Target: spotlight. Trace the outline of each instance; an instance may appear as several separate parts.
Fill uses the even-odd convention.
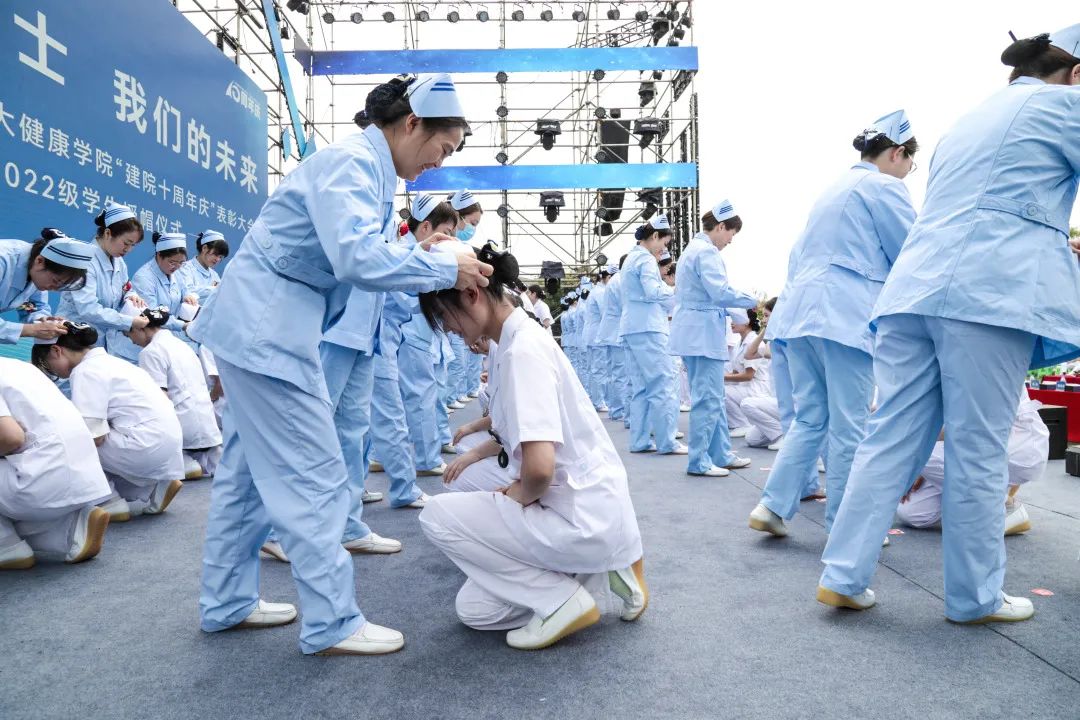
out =
[[[642,219],[647,222],[658,211],[659,207],[662,203],[662,188],[650,188],[640,191],[637,195],[637,200],[645,204],[645,208],[642,214]]]
[[[513,21],[520,22],[524,20],[524,11],[520,9],[515,9],[511,14],[511,18]]]
[[[392,11],[388,10],[382,14],[382,19],[387,23],[392,23],[396,20],[395,15]]]
[[[506,152],[501,151],[496,155],[496,159],[499,164],[504,165],[508,162],[508,156]]]
[[[310,12],[310,3],[305,0],[288,0],[286,7],[290,10],[306,15]]]
[[[639,22],[646,22],[649,18],[649,14],[646,10],[642,9],[635,13],[635,20]]]
[[[505,105],[501,105],[497,107],[496,113],[499,118],[506,118],[508,115],[508,109]]]
[[[602,69],[597,69],[593,71],[592,76],[593,80],[598,82],[602,80],[606,77],[606,72]]]
[[[662,79],[663,75],[662,71],[658,70],[652,71],[652,79],[655,81],[659,81]]]
[[[643,107],[654,100],[656,93],[655,84],[651,81],[645,81],[640,84],[638,92],[639,98],[639,107]]]
[[[675,47],[679,46],[679,39],[673,36],[668,40],[667,45],[669,47]]]
[[[639,147],[643,149],[649,145],[653,140],[661,135],[663,130],[661,121],[655,117],[645,117],[637,120],[635,124],[634,133],[640,136]]]
[[[505,219],[508,217],[510,209],[508,205],[504,204],[500,204],[497,209],[496,212],[500,218]]]
[[[613,232],[612,223],[604,222],[594,227],[594,233],[599,236],[604,237],[610,236]]]
[[[692,27],[692,20],[690,14],[684,14],[681,20],[681,25],[687,28]]]
[[[659,42],[660,39],[670,31],[670,23],[665,17],[657,17],[652,24],[652,37],[654,45]]]
[[[673,30],[672,35],[673,37],[679,40],[684,39],[686,32],[685,28],[681,26],[678,26]]]
[[[425,9],[421,9],[416,13],[415,18],[418,22],[427,22],[430,18],[430,13]]]
[[[501,84],[505,84],[508,79],[508,74],[502,71],[498,71],[496,75],[496,79],[497,83]]]
[[[280,26],[280,35],[282,40],[290,40],[290,32],[288,27],[285,23]]]
[[[606,255],[601,252],[596,256],[596,262],[598,266],[603,267],[608,264],[608,259]]]
[[[481,10],[476,13],[476,19],[481,22],[487,22],[490,18],[489,12],[485,10]]]
[[[558,120],[546,119],[539,119],[534,134],[541,136],[541,142],[545,150],[551,150],[555,142],[555,137],[561,134],[561,124]]]
[[[361,13],[357,11],[358,12],[353,12],[350,16],[350,20],[355,24],[359,24],[363,21],[363,17]]]
[[[552,21],[554,16],[552,11],[549,9],[544,9],[540,14],[540,19],[546,22]]]
[[[607,17],[609,20],[616,21],[620,19],[621,15],[620,11],[617,6],[612,6],[607,12]]]
[[[322,18],[325,24],[333,24],[335,21],[335,17],[333,13],[329,11],[323,13]]]
[[[565,206],[565,201],[564,194],[559,191],[541,191],[540,206],[544,210],[545,217],[549,223],[554,223],[559,216],[560,208]]]
[[[456,10],[451,10],[447,15],[447,20],[451,23],[457,23],[460,19],[460,13]]]
[[[606,109],[600,106],[597,106],[594,112],[595,117],[598,119],[604,119],[607,117],[607,113]]]
[[[408,209],[404,208],[400,208],[397,214],[400,218],[407,221],[411,215]]]
[[[680,17],[679,11],[675,8],[673,3],[673,6],[666,14],[667,19],[673,23],[678,21]]]
[[[609,112],[611,119],[621,119],[621,108],[611,108]]]
[[[586,13],[579,7],[572,12],[572,19],[576,22],[584,22],[586,19]]]

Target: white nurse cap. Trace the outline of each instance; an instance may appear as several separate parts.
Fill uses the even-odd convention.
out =
[[[664,214],[660,214],[653,218],[650,223],[651,227],[655,230],[670,230],[671,226],[667,216]]]
[[[187,249],[187,239],[185,234],[181,233],[168,233],[161,234],[154,240],[155,248],[155,252],[165,252],[176,249]]]
[[[875,121],[870,127],[863,131],[863,136],[868,142],[879,135],[884,135],[891,141],[897,145],[901,145],[914,136],[905,110],[901,109],[884,116]]]
[[[439,203],[438,199],[433,195],[426,193],[420,193],[417,197],[412,206],[410,213],[413,219],[419,222],[423,222],[430,215],[432,211]]]
[[[449,74],[441,73],[437,74],[420,74],[407,90],[407,95],[411,109],[416,116],[422,118],[437,118],[446,117],[463,118],[465,114],[461,105],[453,82]]]
[[[619,268],[617,264],[609,264],[605,267],[608,274],[613,276],[619,272]]]
[[[1074,57],[1080,58],[1080,23],[1068,27],[1060,30],[1050,35],[1050,43],[1068,53]]]
[[[199,241],[204,244],[210,242],[220,240],[225,240],[224,236],[221,232],[214,230],[207,230],[200,234]]]
[[[48,241],[40,253],[41,257],[63,266],[77,270],[89,270],[93,255],[91,244],[65,237],[60,237]]]
[[[103,216],[104,223],[106,227],[110,226],[123,220],[135,218],[136,214],[128,206],[107,200],[104,207]]]
[[[451,195],[449,199],[452,206],[455,211],[460,211],[477,203],[476,199],[470,191],[466,189],[462,189],[455,192]]]
[[[667,249],[661,252],[658,258],[658,263],[669,263],[672,259],[670,252]]]
[[[728,308],[726,311],[731,320],[732,323],[737,324],[749,324],[749,317],[745,309],[739,308]]]
[[[711,211],[716,221],[723,221],[736,216],[737,214],[730,200],[724,199],[717,205],[713,207]]]

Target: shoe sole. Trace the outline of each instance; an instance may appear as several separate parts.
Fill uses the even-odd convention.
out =
[[[594,605],[591,609],[576,619],[556,635],[546,640],[540,645],[525,647],[509,646],[518,650],[532,651],[544,649],[553,645],[562,639],[568,636],[599,622],[601,615],[598,607]]]
[[[197,480],[202,479],[206,475],[201,471],[193,471],[189,473],[185,474],[184,480]]]
[[[977,625],[1002,622],[1020,622],[1028,620],[1034,617],[1034,608],[1030,614],[1022,617],[1016,616],[999,616],[995,613],[984,617],[966,621],[958,621],[946,618],[950,623],[961,625]]]
[[[416,473],[418,477],[439,477],[443,476],[444,472],[438,472],[427,470],[423,470]]]
[[[685,473],[690,476],[697,477],[728,477],[730,473],[718,474],[703,473],[689,472]]]
[[[96,508],[89,514],[87,532],[87,541],[82,551],[73,559],[66,564],[74,564],[86,561],[95,557],[101,551],[105,534],[110,521],[110,516],[106,511]]]
[[[246,620],[228,629],[257,629],[278,627],[290,624],[297,620],[298,615],[294,615],[290,619],[279,622],[266,623],[252,622]]]
[[[260,555],[272,559],[285,563],[290,563],[290,560],[285,556],[260,548]]]
[[[816,597],[817,601],[825,605],[837,608],[856,610],[866,610],[874,605],[860,605],[856,603],[849,597],[823,587],[819,586],[817,590]]]
[[[370,464],[368,470],[369,473],[380,473],[385,472],[384,467],[380,464]]]
[[[179,480],[174,480],[168,487],[160,507],[155,514],[163,513],[171,503],[183,486],[183,481]]]
[[[780,533],[775,530],[768,522],[754,518],[750,518],[748,524],[751,529],[769,534],[775,537],[786,537],[787,533],[786,532]]]
[[[131,516],[130,512],[124,512],[126,513],[109,514],[110,518],[110,522],[114,523],[118,523],[127,522],[131,520]]]
[[[1026,520],[1021,523],[1005,530],[1004,536],[1011,536],[1023,533],[1029,531],[1032,527],[1030,520]]]
[[[313,654],[317,656],[347,656],[351,655],[356,656],[381,655],[396,653],[404,648],[404,643],[391,649],[370,651],[349,650],[333,647],[331,647]]]
[[[643,566],[643,557],[630,566],[644,595],[644,602],[640,610],[631,616],[621,615],[620,619],[627,622],[633,622],[640,618],[647,608],[649,603],[650,595],[648,586],[645,580]]]
[[[0,563],[0,571],[7,570],[23,570],[32,568],[36,563],[36,557],[32,555],[28,557],[12,560]]]
[[[376,499],[364,499],[362,500],[363,504],[372,504],[377,503],[382,501],[383,499],[384,498],[380,497]]]
[[[631,453],[636,454],[642,454],[653,453],[657,452],[655,448],[648,448],[650,449],[634,450],[630,450]]]
[[[729,471],[749,468],[753,463],[746,463],[748,464],[734,465],[730,465],[722,466]]]
[[[368,554],[382,555],[383,554],[395,554],[400,552],[404,547],[400,546],[398,548],[393,550],[365,549],[345,547],[348,552],[353,555]]]

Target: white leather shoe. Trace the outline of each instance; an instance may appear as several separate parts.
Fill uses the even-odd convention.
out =
[[[473,398],[466,394],[458,398],[457,402],[464,404],[470,403]]]
[[[887,547],[891,545],[890,537],[886,536],[885,537],[882,542],[882,547]]]
[[[1034,614],[1034,605],[1028,598],[1014,597],[1003,593],[1003,603],[995,612],[981,618],[960,623],[961,624],[981,624],[993,622],[1017,622],[1030,619]]]
[[[404,636],[400,632],[366,621],[363,626],[353,634],[336,644],[323,650],[316,652],[315,655],[325,656],[342,655],[375,655],[392,653],[401,649],[404,645]]]
[[[609,412],[609,408],[605,405],[601,405],[601,406],[595,408],[596,412],[599,413],[605,413]]]
[[[461,409],[465,407],[464,404],[458,401],[450,402],[447,407],[450,409],[455,410]]]
[[[385,471],[382,463],[376,460],[369,461],[368,472],[371,473],[380,473]]]
[[[446,443],[441,446],[441,453],[446,454],[450,454],[454,455],[458,453],[458,447],[451,443]]]
[[[677,441],[672,450],[666,453],[661,454],[674,455],[688,455],[688,447],[684,444]]]
[[[693,476],[718,477],[726,477],[731,473],[725,468],[714,466],[703,472],[692,472],[688,471],[687,474]]]
[[[467,396],[472,399],[475,399],[479,397],[479,393],[475,391],[467,393]]]
[[[290,561],[283,548],[279,542],[275,541],[265,541],[260,550],[260,556],[268,557],[282,562],[289,563]]]
[[[422,493],[419,497],[410,503],[398,507],[405,508],[421,509],[425,507],[427,502],[431,497],[425,493]]]
[[[725,466],[728,469],[738,469],[747,467],[752,464],[752,459],[746,458],[736,456],[735,460]]]
[[[783,436],[774,442],[767,445],[767,449],[771,451],[779,451],[783,445]]]
[[[442,463],[438,466],[430,469],[418,469],[416,473],[418,477],[423,477],[442,476],[448,466],[444,463]]]
[[[66,564],[74,564],[88,560],[96,556],[100,552],[107,527],[110,521],[110,515],[104,510],[94,506],[87,506],[80,510],[76,525],[74,540],[65,559]]]
[[[290,603],[270,603],[259,599],[255,609],[242,621],[233,627],[238,629],[243,628],[261,628],[278,626],[292,623],[297,617],[297,609]]]
[[[382,537],[371,531],[367,536],[349,541],[342,545],[349,552],[353,554],[393,554],[401,551],[402,545],[400,541],[393,539]]]
[[[550,616],[546,619],[534,614],[533,618],[524,627],[507,632],[506,643],[515,649],[528,650],[535,650],[547,647],[561,639],[599,621],[600,613],[595,601],[590,593],[583,587],[579,587],[575,594]]]
[[[109,514],[111,523],[126,522],[131,519],[131,511],[127,501],[118,496],[109,499],[97,505]]]
[[[142,510],[142,514],[147,515],[155,515],[164,512],[169,505],[183,486],[183,482],[177,478],[177,480],[165,481],[159,483],[155,486],[150,500]]]
[[[851,596],[838,593],[822,586],[818,586],[816,599],[823,604],[839,608],[844,608],[856,610],[864,610],[874,606],[876,602],[876,597],[872,590],[868,589],[857,595]]]
[[[184,454],[183,452],[185,480],[194,480],[201,479],[205,474],[202,467],[198,461],[185,452]]]
[[[747,434],[747,430],[744,426],[739,428],[731,429],[729,432],[729,436],[732,438],[744,438]]]
[[[685,433],[682,432],[677,430],[675,434],[675,439],[678,440],[685,438]]]
[[[620,616],[622,620],[630,622],[638,619],[648,606],[649,596],[648,588],[644,578],[642,557],[630,567],[621,570],[609,571],[609,588],[624,601],[624,607]]]
[[[15,545],[0,549],[0,570],[16,570],[29,569],[35,565],[36,559],[33,551],[29,544],[20,539]]]
[[[1012,510],[1007,509],[1004,535],[1009,536],[1023,533],[1031,529],[1031,524],[1030,519],[1025,507],[1022,503],[1017,502]]]
[[[691,411],[691,406],[688,404],[683,404],[681,405],[680,406],[680,412],[687,413]]]
[[[365,489],[362,494],[362,502],[365,504],[374,503],[382,501],[384,497],[383,493],[371,491]]]
[[[819,458],[817,462],[817,471],[822,474],[826,473],[826,467],[823,459]]]
[[[777,537],[783,537],[787,535],[788,531],[783,519],[762,504],[758,504],[751,513],[749,517],[749,527],[756,530],[769,533]]]
[[[635,454],[656,452],[657,448],[654,444],[650,444],[650,445],[644,448],[645,449],[635,450],[631,449],[630,452]]]

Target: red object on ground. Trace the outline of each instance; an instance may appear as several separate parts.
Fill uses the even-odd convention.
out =
[[[1031,399],[1040,401],[1045,405],[1052,405],[1063,406],[1067,408],[1068,439],[1069,443],[1080,443],[1080,392],[1059,391],[1046,389],[1036,390],[1029,387],[1027,391]],[[1080,383],[1080,377],[1066,376],[1067,383]],[[1047,376],[1045,380],[1057,381],[1058,376]]]
[[[1046,597],[1053,596],[1054,594],[1053,592],[1047,589],[1041,588],[1036,588],[1032,590],[1033,594]]]

